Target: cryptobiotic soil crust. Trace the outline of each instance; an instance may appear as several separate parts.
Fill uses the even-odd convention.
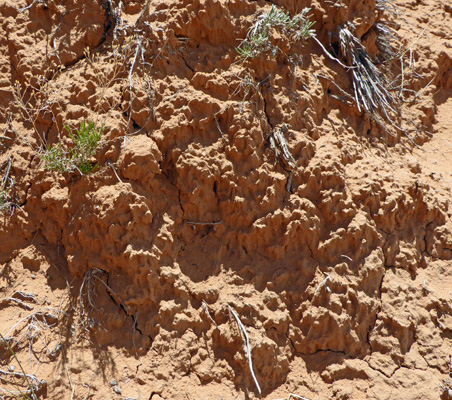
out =
[[[4,204],[0,220],[0,379],[0,399],[33,388],[38,399],[284,399],[291,393],[310,399],[450,399],[452,360],[452,225],[450,201],[452,197],[452,8],[446,0],[368,1],[133,0],[1,0],[0,5],[0,161]],[[46,170],[41,155],[54,144],[71,145],[65,126],[76,129],[84,119],[106,126],[94,159],[98,169],[90,174]],[[394,101],[389,121],[378,107],[375,114],[367,112],[355,96],[353,75],[357,70],[339,42],[345,27],[354,35],[379,70]],[[236,50],[259,15],[270,12],[272,5],[293,17],[307,6],[315,37],[298,41],[276,28],[269,31],[270,48],[254,58],[242,59]],[[252,366],[244,346],[248,339]]]

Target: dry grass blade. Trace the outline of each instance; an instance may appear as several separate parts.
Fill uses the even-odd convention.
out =
[[[228,305],[229,310],[234,317],[238,325],[244,341],[244,348],[248,358],[249,366],[251,374],[254,380],[256,386],[260,395],[261,395],[261,390],[259,384],[255,375],[253,369],[251,354],[251,347],[250,345],[248,336],[244,327],[238,316],[232,308],[232,307]]]
[[[366,50],[359,40],[355,37],[347,27],[340,27],[339,32],[340,45],[342,52],[347,58],[352,67],[353,79],[353,84],[355,95],[355,99],[359,110],[363,109],[378,121],[380,120],[379,113],[382,112],[386,119],[392,123],[390,113],[397,114],[394,106],[395,102],[394,98],[387,88],[389,85],[385,78],[372,61]]]
[[[395,31],[386,24],[380,23],[375,23],[374,27],[376,34],[376,44],[378,48],[379,52],[378,58],[384,62],[387,62],[397,58],[399,58],[399,54],[394,49],[393,42],[397,42],[397,38],[395,34]]]
[[[378,11],[385,12],[389,12],[396,15],[399,9],[394,3],[393,5],[393,0],[376,0],[375,5],[375,6]]]

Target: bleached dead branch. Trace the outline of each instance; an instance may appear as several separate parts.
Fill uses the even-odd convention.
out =
[[[239,329],[243,337],[244,343],[244,349],[246,354],[247,354],[250,371],[253,378],[258,391],[261,396],[261,390],[253,369],[251,353],[251,347],[250,345],[248,336],[244,327],[241,321],[238,316],[229,304],[228,306],[229,310],[234,317],[239,327]]]

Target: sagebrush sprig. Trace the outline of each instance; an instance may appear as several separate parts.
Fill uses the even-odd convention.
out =
[[[282,10],[278,10],[273,4],[271,9],[268,13],[264,13],[257,17],[255,22],[248,31],[246,38],[240,44],[236,49],[240,56],[244,58],[253,58],[258,56],[267,51],[271,51],[274,57],[279,48],[271,43],[270,38],[270,33],[273,28],[288,36],[293,41],[305,40],[312,36],[315,32],[311,29],[315,22],[310,22],[307,14],[310,9],[306,8],[299,14],[291,18],[289,13]]]

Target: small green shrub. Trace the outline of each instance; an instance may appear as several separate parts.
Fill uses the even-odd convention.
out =
[[[278,30],[286,35],[293,41],[305,40],[309,38],[313,35],[312,27],[315,22],[310,22],[307,15],[309,8],[304,9],[301,13],[291,18],[289,12],[285,12],[276,8],[273,4],[270,12],[262,14],[259,16],[254,24],[248,31],[247,36],[236,49],[240,56],[244,58],[253,58],[267,51],[271,51],[274,57],[279,48],[270,42],[270,33],[273,28]]]
[[[85,121],[80,123],[80,128],[76,129],[76,133],[71,132],[69,127],[65,126],[73,145],[69,150],[65,150],[60,142],[48,149],[40,156],[44,163],[44,168],[50,170],[56,170],[60,172],[73,172],[77,170],[82,174],[86,174],[91,172],[98,166],[92,164],[91,159],[95,154],[97,150],[99,141],[103,133],[104,127],[103,125],[96,129],[94,122],[90,121]]]

